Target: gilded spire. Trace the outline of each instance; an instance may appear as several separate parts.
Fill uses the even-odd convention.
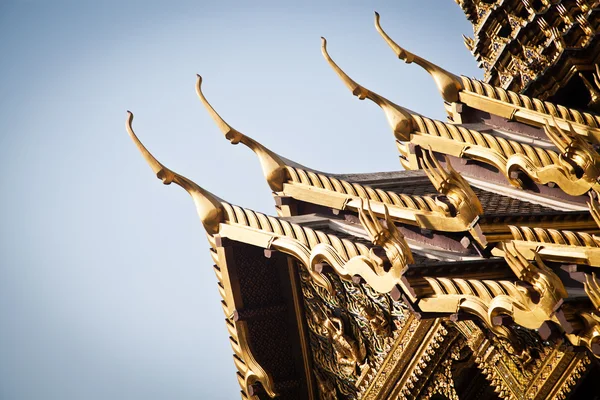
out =
[[[137,137],[132,127],[132,122],[134,117],[132,113],[128,110],[126,125],[127,131],[146,161],[155,173],[158,178],[162,180],[164,184],[168,185],[173,182],[185,189],[191,196],[196,206],[197,212],[207,232],[212,235],[218,233],[219,229],[219,224],[224,221],[223,214],[223,209],[220,200],[211,193],[205,190],[192,181],[170,170],[160,163],[146,148]]]
[[[397,139],[404,141],[410,140],[410,134],[414,131],[413,124],[413,120],[411,115],[408,111],[385,98],[371,91],[360,85],[350,78],[331,58],[327,51],[326,47],[327,43],[326,39],[322,37],[322,54],[328,63],[354,95],[361,100],[367,98],[374,102],[383,110],[390,125]]]
[[[286,164],[279,156],[256,141],[240,132],[224,121],[207,100],[201,90],[202,77],[197,75],[196,91],[200,99],[219,128],[230,142],[235,145],[241,142],[253,151],[258,157],[265,177],[270,187],[274,191],[283,191],[283,183],[287,181]]]
[[[464,87],[459,77],[424,59],[404,49],[394,42],[381,27],[379,22],[380,16],[375,11],[375,26],[377,30],[387,43],[397,55],[401,59],[408,63],[414,62],[427,71],[433,78],[444,100],[448,102],[457,102],[459,99],[458,94]]]

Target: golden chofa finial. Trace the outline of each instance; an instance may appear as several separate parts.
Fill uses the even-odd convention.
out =
[[[326,39],[322,37],[322,53],[325,59],[344,83],[351,91],[356,96],[361,100],[368,98],[379,106],[383,110],[396,138],[402,141],[406,141],[410,140],[410,134],[414,131],[413,126],[413,120],[411,115],[408,111],[385,98],[373,92],[358,84],[347,75],[331,58],[327,51],[327,43]]]
[[[167,185],[173,182],[185,189],[192,197],[196,207],[199,216],[207,232],[212,235],[218,233],[219,229],[219,224],[224,221],[223,215],[223,209],[220,200],[211,193],[205,190],[192,181],[170,170],[160,163],[146,148],[137,137],[132,127],[132,122],[134,117],[132,113],[128,110],[126,125],[127,131],[146,161],[159,178]]]
[[[200,99],[219,128],[230,142],[235,145],[241,142],[252,150],[258,157],[262,167],[263,173],[271,189],[276,192],[283,190],[283,184],[288,180],[286,164],[279,156],[251,138],[231,127],[228,123],[224,121],[207,100],[201,90],[202,77],[197,75],[196,91]]]
[[[428,61],[404,49],[394,42],[381,27],[379,22],[380,16],[375,11],[375,26],[377,30],[398,57],[408,63],[414,62],[426,70],[433,78],[444,100],[448,102],[458,102],[459,98],[458,94],[464,87],[459,77]]]

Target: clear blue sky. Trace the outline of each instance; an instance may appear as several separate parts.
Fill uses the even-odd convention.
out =
[[[310,167],[329,172],[369,172],[399,169],[393,137],[378,107],[353,97],[321,57],[319,36],[326,36],[331,57],[356,81],[406,107],[433,117],[445,119],[442,101],[431,79],[421,68],[398,61],[373,27],[373,10],[380,11],[383,28],[402,45],[456,73],[481,76],[460,35],[473,30],[453,0],[303,2],[208,2],[14,1],[0,1],[0,159],[3,164],[0,235],[0,399],[236,399],[239,391],[207,242],[189,196],[177,186],[163,186],[141,158],[124,129],[126,109],[134,111],[136,133],[160,161],[228,201],[273,214],[273,200],[253,153],[241,146],[231,146],[218,131],[194,93],[195,73],[203,74],[205,96],[230,124],[286,157]]]

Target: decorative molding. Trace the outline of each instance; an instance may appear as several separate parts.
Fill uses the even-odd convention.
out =
[[[600,142],[600,116],[570,108],[517,93],[471,78],[461,76],[464,88],[460,93],[460,101],[474,108],[514,120],[541,127],[552,117],[556,117],[556,125],[563,129],[569,129],[567,122],[571,123],[574,132],[595,143]]]

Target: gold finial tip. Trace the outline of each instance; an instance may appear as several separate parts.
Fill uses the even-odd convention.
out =
[[[376,28],[381,29],[380,24],[380,14],[376,11],[374,11],[374,15]]]

